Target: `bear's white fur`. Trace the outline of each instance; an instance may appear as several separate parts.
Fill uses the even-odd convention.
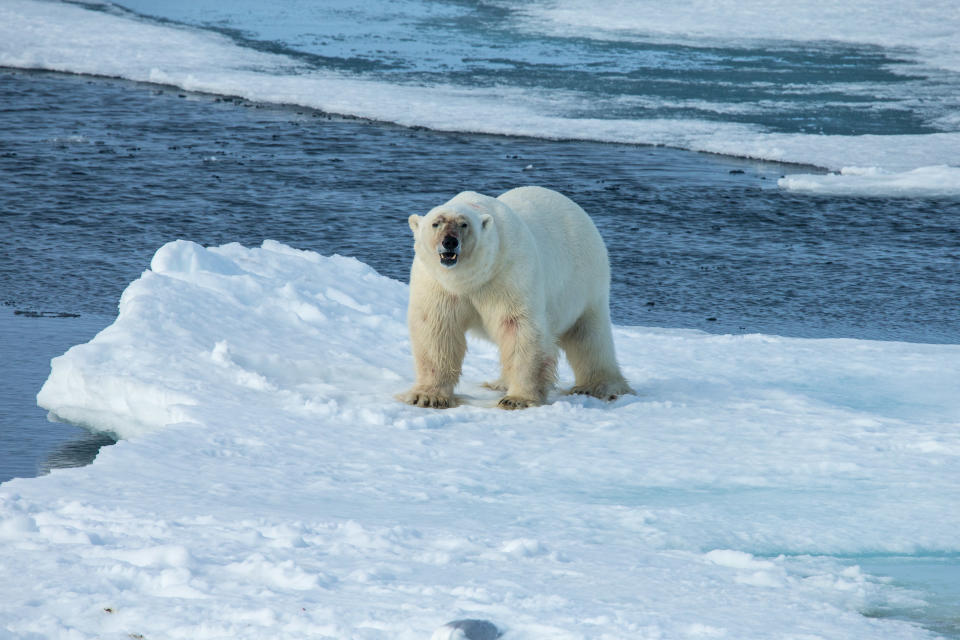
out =
[[[606,248],[596,227],[580,206],[561,194],[541,187],[520,187],[495,198],[465,191],[423,216],[411,215],[408,222],[415,236],[415,257],[412,263],[408,320],[416,371],[416,384],[398,398],[416,406],[443,408],[455,405],[453,390],[458,381],[466,348],[466,331],[472,331],[498,344],[502,370],[500,379],[486,386],[507,392],[498,405],[509,410],[543,404],[556,378],[558,347],[564,350],[575,375],[575,386],[569,391],[609,399],[631,391],[615,359],[609,313],[610,270]]]

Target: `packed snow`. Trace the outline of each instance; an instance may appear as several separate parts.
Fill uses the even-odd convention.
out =
[[[565,108],[576,113],[579,104],[590,97],[573,92],[527,90],[518,86],[468,87],[440,83],[421,86],[315,69],[295,58],[245,47],[216,32],[138,18],[107,5],[97,12],[76,4],[31,0],[6,0],[0,7],[0,66],[111,76],[269,103],[298,105],[330,112],[439,130],[658,145],[753,158],[819,166],[836,171],[844,167],[864,167],[892,173],[956,165],[960,134],[951,115],[938,124],[938,133],[852,136],[770,132],[757,126],[730,121],[655,118],[619,119],[558,116]],[[526,7],[538,26],[563,30],[575,23],[606,33],[628,15],[627,29],[667,37],[689,27],[691,37],[720,37],[735,41],[753,38],[783,38],[782,46],[795,46],[804,39],[836,39],[904,47],[896,53],[955,74],[960,52],[955,36],[960,18],[949,2],[930,0],[920,9],[904,11],[899,3],[883,0],[820,12],[814,20],[803,21],[810,3],[780,3],[780,11],[755,2],[725,3],[736,9],[727,14],[711,10],[711,20],[700,19],[707,7],[695,2],[626,9],[619,3],[603,9],[572,0]],[[940,185],[939,191],[952,195],[960,194],[960,183],[953,180]],[[711,25],[709,34],[700,34],[693,25]],[[675,17],[678,28],[666,28]]]
[[[615,340],[624,372],[638,393],[610,403],[555,392],[546,406],[513,412],[495,409],[497,394],[479,386],[498,372],[494,346],[471,341],[456,409],[432,410],[401,405],[392,396],[413,383],[405,316],[408,288],[354,259],[322,256],[268,241],[256,249],[233,244],[210,248],[179,240],[158,249],[149,269],[123,293],[116,322],[56,359],[37,400],[55,416],[122,436],[90,466],[0,485],[0,634],[16,638],[310,638],[414,640],[463,635],[450,621],[490,622],[509,640],[681,638],[932,638],[932,633],[884,614],[923,606],[922,597],[869,574],[850,557],[873,554],[957,554],[960,528],[960,346],[709,334],[686,330],[615,327]],[[559,385],[572,385],[572,373],[563,365]]]

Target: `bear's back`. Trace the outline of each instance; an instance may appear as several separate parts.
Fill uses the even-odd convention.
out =
[[[496,198],[512,209],[531,231],[540,249],[540,254],[549,273],[552,267],[571,267],[578,271],[595,269],[600,264],[608,271],[608,259],[605,245],[594,223],[585,211],[571,199],[555,191],[537,186],[526,186],[510,190]],[[555,260],[558,264],[552,265]]]
[[[542,187],[528,186],[513,189],[496,198],[508,206],[529,229],[536,244],[542,270],[544,291],[549,314],[555,330],[561,331],[570,325],[586,307],[593,304],[606,308],[609,293],[610,271],[606,247],[594,223],[582,208],[564,195]]]

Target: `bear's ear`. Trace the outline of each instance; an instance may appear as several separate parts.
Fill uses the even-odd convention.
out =
[[[411,230],[416,233],[418,229],[420,220],[420,216],[415,214],[409,215],[408,222]]]
[[[492,216],[489,214],[483,214],[480,216],[481,224],[481,228],[486,229],[491,222],[492,224]]]

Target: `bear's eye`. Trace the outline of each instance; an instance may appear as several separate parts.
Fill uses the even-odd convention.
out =
[[[464,222],[459,225],[461,229],[466,229],[468,225],[466,222]]]
[[[432,224],[433,229],[434,228],[438,228],[439,227],[439,223],[437,222],[436,222]]]

